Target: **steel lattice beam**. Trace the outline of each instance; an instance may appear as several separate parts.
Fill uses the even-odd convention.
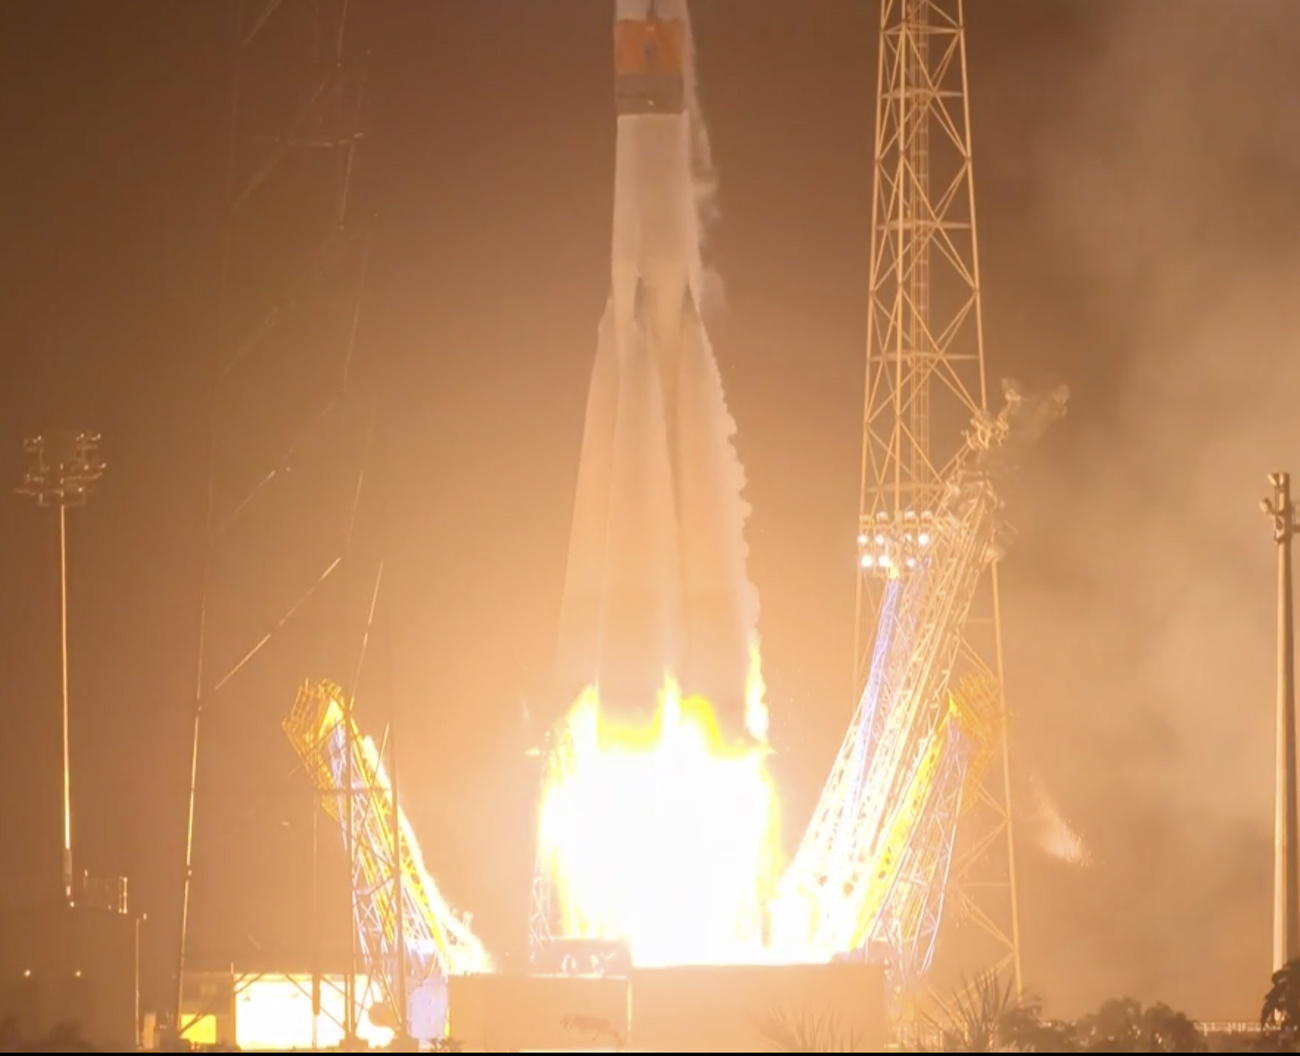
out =
[[[996,563],[962,564],[971,556],[950,538],[947,570],[936,567],[937,554],[922,554],[923,523],[943,504],[946,490],[960,480],[968,448],[962,435],[972,421],[988,420],[988,393],[982,316],[963,0],[881,0],[868,305],[867,356],[859,530],[863,566],[856,607],[855,670],[859,687],[877,676],[868,667],[885,633],[924,657],[911,662],[927,670],[940,700],[950,679],[973,673],[985,679],[982,695],[991,699],[993,741],[1000,741],[1002,756],[997,772],[982,766],[981,781],[967,797],[967,829],[984,845],[983,829],[1000,842],[1004,882],[995,901],[971,918],[998,921],[988,932],[1013,963],[1016,987],[1020,984],[1009,773],[1002,688],[1001,635]],[[932,579],[934,605],[947,598],[948,612],[932,611],[916,589],[910,627],[891,626],[884,599],[892,576]],[[953,809],[944,835],[935,835],[927,875],[942,877],[951,868],[959,887],[967,857],[954,838],[958,810]],[[936,926],[942,895],[932,898]],[[969,809],[970,804],[990,804],[993,810]],[[960,616],[951,605],[959,595]]]
[[[317,790],[322,809],[338,823],[349,860],[354,924],[365,959],[365,973],[378,983],[388,1008],[411,1008],[409,1030],[411,1036],[430,1036],[417,1028],[421,996],[431,988],[445,992],[446,976],[488,971],[492,960],[466,923],[446,903],[425,867],[414,835],[396,799],[377,745],[358,730],[347,698],[338,687],[328,682],[304,683],[283,726]],[[400,999],[401,965],[405,970],[405,1000]]]

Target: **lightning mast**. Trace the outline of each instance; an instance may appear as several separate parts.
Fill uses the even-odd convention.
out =
[[[869,287],[867,358],[859,528],[860,562],[855,621],[855,691],[866,686],[888,584],[917,567],[927,540],[926,522],[940,509],[945,488],[965,450],[962,434],[988,411],[970,125],[963,0],[881,0]],[[951,678],[974,674],[995,687],[995,721],[1001,764],[989,769],[976,794],[985,822],[953,853],[953,891],[960,914],[983,925],[1000,949],[999,963],[1010,968],[1018,991],[1021,984],[1006,710],[1002,692],[1002,655],[997,563],[987,569],[976,588]],[[979,872],[978,886],[961,882]]]
[[[1298,530],[1288,473],[1274,473],[1268,477],[1274,493],[1260,504],[1273,523],[1275,541],[1278,547],[1278,622],[1276,735],[1275,856],[1273,952],[1274,971],[1282,969],[1300,954],[1300,865],[1297,858],[1296,710],[1295,705],[1292,558],[1292,540]]]
[[[175,982],[174,1027],[182,1035],[198,1021],[194,1012],[183,1013],[186,973],[209,941],[227,961],[244,935],[256,949],[299,942],[286,934],[294,917],[271,907],[295,905],[299,896],[292,868],[270,869],[257,885],[236,882],[247,849],[272,845],[289,853],[295,849],[261,806],[239,810],[283,763],[275,717],[264,705],[300,677],[302,669],[352,653],[365,616],[364,577],[350,574],[375,559],[365,556],[357,531],[374,417],[370,358],[358,336],[369,246],[368,222],[358,208],[354,177],[361,145],[367,61],[349,33],[350,0],[238,0],[228,5],[232,72],[223,230],[212,333],[216,350],[209,396],[205,546],[193,694],[189,699],[190,749]],[[345,983],[347,1036],[355,1034],[354,966],[349,956]],[[240,751],[239,764],[208,765],[234,745]]]

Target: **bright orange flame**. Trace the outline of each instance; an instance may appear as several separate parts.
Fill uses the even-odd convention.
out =
[[[587,688],[565,719],[561,749],[552,757],[540,807],[539,843],[541,859],[557,897],[562,932],[569,937],[627,939],[636,964],[744,963],[768,959],[764,948],[765,908],[780,869],[776,792],[766,765],[766,712],[756,649],[751,662],[745,721],[758,743],[726,743],[709,702],[696,698],[683,699],[672,677],[666,678],[655,717],[648,725],[627,727],[601,714],[597,689]]]

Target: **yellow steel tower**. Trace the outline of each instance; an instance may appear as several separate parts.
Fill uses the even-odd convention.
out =
[[[965,450],[971,423],[988,416],[963,0],[882,0],[880,25],[859,538],[861,566],[856,603],[855,694],[867,684],[885,584],[917,565],[927,538],[926,522],[938,511]],[[998,964],[1010,971],[1018,991],[1021,983],[1007,717],[1002,690],[1002,653],[997,562],[981,575],[950,679],[972,679],[993,688],[1000,761],[967,796],[961,836],[953,856],[950,916],[976,922],[996,941]]]

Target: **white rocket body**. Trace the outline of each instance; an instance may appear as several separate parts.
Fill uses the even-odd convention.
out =
[[[656,5],[650,0],[618,0],[615,33],[618,115],[610,297],[600,328],[588,399],[560,630],[558,665],[561,692],[570,700],[586,685],[597,685],[603,711],[635,721],[652,716],[666,676],[673,675],[685,695],[701,695],[713,703],[729,735],[743,729],[745,683],[757,618],[757,595],[746,575],[744,476],[732,443],[734,428],[699,308],[703,272],[696,188],[688,23],[684,0]]]

